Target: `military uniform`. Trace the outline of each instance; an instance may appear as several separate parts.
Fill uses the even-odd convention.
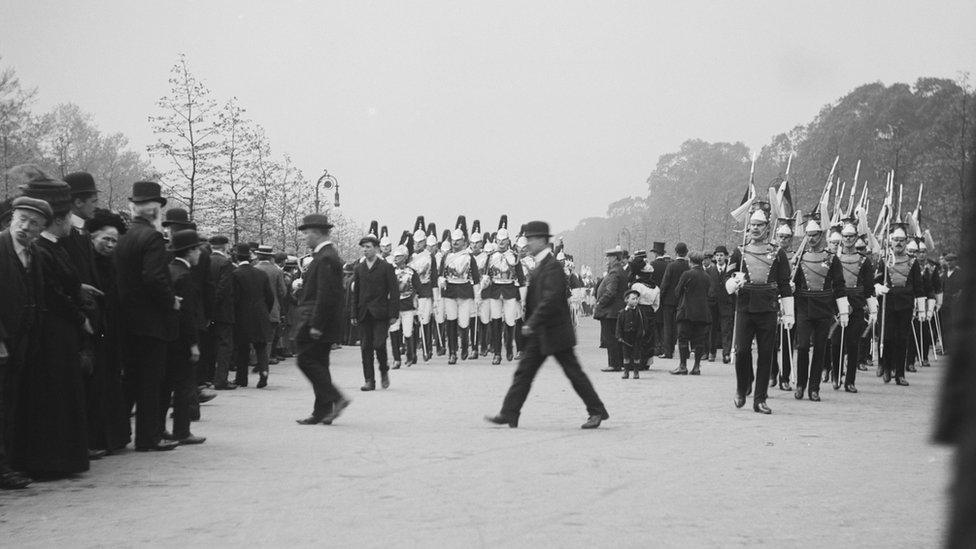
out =
[[[884,379],[889,382],[893,372],[898,385],[909,385],[904,377],[908,351],[912,335],[912,317],[924,318],[926,309],[925,291],[918,262],[906,254],[903,242],[908,237],[903,224],[895,223],[892,228],[889,237],[891,241],[888,255],[880,263],[875,279],[875,291],[882,295],[882,325],[881,344],[883,348],[881,357]]]
[[[454,250],[446,253],[440,265],[440,274],[439,283],[442,293],[447,329],[447,337],[450,356],[449,364],[457,364],[458,336],[460,334],[460,350],[461,360],[467,360],[470,345],[468,329],[472,315],[476,285],[480,284],[480,274],[475,259],[471,254],[470,248],[466,246],[467,236],[465,217],[460,216],[455,229],[451,234]]]
[[[490,310],[491,336],[491,347],[493,355],[493,364],[500,364],[503,339],[508,362],[514,359],[513,347],[516,324],[519,317],[519,289],[525,285],[525,278],[522,268],[522,263],[514,252],[509,248],[510,238],[507,227],[507,217],[503,216],[495,238],[498,249],[491,254],[487,261],[487,275],[488,285],[486,289]]]
[[[845,289],[850,309],[849,322],[842,342],[840,329],[834,332],[831,344],[833,350],[830,357],[833,364],[833,376],[836,388],[840,382],[842,365],[840,360],[836,360],[834,355],[846,357],[846,374],[844,385],[846,392],[857,393],[855,384],[859,361],[862,338],[877,317],[878,305],[874,290],[873,279],[874,268],[870,258],[856,251],[853,246],[842,247],[836,256],[841,266]],[[857,236],[856,226],[849,221],[842,230],[842,238],[849,239],[848,235]],[[843,347],[843,351],[838,350]]]

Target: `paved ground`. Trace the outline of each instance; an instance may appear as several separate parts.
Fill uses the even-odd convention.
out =
[[[734,375],[730,366],[708,363],[701,378],[667,376],[673,361],[661,361],[638,382],[597,371],[606,360],[596,347],[598,327],[589,320],[581,330],[581,357],[612,417],[598,431],[580,431],[586,413],[554,362],[540,373],[517,430],[487,426],[481,416],[497,411],[514,365],[490,366],[486,360],[450,367],[444,359],[393,372],[391,389],[362,394],[357,348],[334,352],[333,376],[354,402],[335,426],[298,426],[294,420],[310,412],[311,391],[291,360],[273,367],[270,388],[225,392],[204,408],[205,420],[194,425],[194,433],[209,437],[206,444],[160,454],[123,453],[94,463],[91,472],[75,479],[38,483],[26,491],[0,494],[0,546],[17,547],[124,545],[239,546],[573,547],[733,547],[738,546],[935,547],[941,539],[951,452],[927,443],[942,369],[938,364],[911,377],[908,389],[884,384],[871,372],[862,379],[858,396],[824,389],[822,402],[794,401],[790,393],[772,392],[772,417],[733,408]]]

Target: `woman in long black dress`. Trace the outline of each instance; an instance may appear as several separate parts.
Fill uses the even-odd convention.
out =
[[[33,181],[22,188],[25,195],[48,200],[54,213],[53,221],[37,240],[37,253],[35,258],[43,273],[43,305],[37,339],[39,347],[36,361],[25,368],[22,381],[19,421],[14,459],[15,467],[37,476],[61,476],[87,471],[89,467],[85,394],[81,356],[81,349],[85,332],[91,333],[91,326],[82,310],[81,282],[64,249],[57,241],[70,233],[70,192],[66,183],[49,179],[45,181]]]
[[[94,257],[95,269],[103,295],[96,299],[97,311],[94,324],[94,367],[89,382],[98,398],[88,401],[89,447],[96,450],[105,450],[110,453],[124,448],[130,441],[130,423],[125,403],[122,379],[122,356],[119,317],[119,307],[115,267],[112,257],[119,236],[125,232],[125,223],[119,215],[105,210],[98,210],[92,219],[86,221],[86,229],[91,236],[95,252]]]

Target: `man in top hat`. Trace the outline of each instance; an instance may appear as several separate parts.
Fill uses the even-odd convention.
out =
[[[40,322],[39,302],[43,289],[40,266],[33,260],[36,252],[34,243],[53,216],[50,205],[43,200],[26,197],[13,199],[9,227],[0,233],[0,305],[0,489],[21,489],[32,483],[29,477],[12,469],[10,460],[11,444],[15,438],[17,401],[20,376],[24,368],[35,360],[36,341],[31,338]]]
[[[525,286],[525,278],[519,258],[511,249],[511,239],[507,226],[507,216],[503,215],[500,220],[499,227],[495,237],[497,249],[489,256],[486,269],[491,323],[490,335],[493,357],[492,364],[500,364],[502,359],[501,352],[503,339],[508,362],[512,361],[514,357],[513,345],[515,338],[514,332],[520,313],[518,302],[519,288]]]
[[[908,346],[912,344],[912,322],[913,316],[922,322],[926,314],[926,294],[918,262],[907,254],[907,225],[900,222],[894,222],[889,230],[887,258],[880,262],[875,280],[875,293],[881,297],[883,313],[882,332],[881,336],[883,373],[885,383],[889,383],[893,374],[898,386],[908,386],[905,375]]]
[[[778,309],[782,311],[782,323],[787,330],[794,325],[794,307],[792,289],[790,285],[790,266],[784,250],[766,242],[769,229],[768,204],[756,203],[750,216],[747,231],[748,243],[733,253],[731,262],[739,268],[726,282],[726,290],[731,294],[737,294],[736,303],[735,354],[735,363],[737,383],[734,405],[738,408],[744,406],[753,379],[755,383],[753,410],[758,413],[772,414],[766,402],[772,357],[775,347]],[[752,367],[752,343],[755,338],[758,351],[758,362],[754,378]]]
[[[710,360],[715,361],[718,348],[722,348],[722,359],[725,364],[730,363],[733,318],[734,314],[734,304],[732,298],[725,289],[725,280],[734,272],[729,262],[729,254],[725,245],[717,245],[713,253],[713,263],[706,271],[711,280],[714,300],[711,306],[712,323],[711,327]]]
[[[195,436],[190,432],[191,412],[196,396],[196,366],[200,358],[199,336],[205,328],[206,321],[203,315],[202,296],[190,269],[199,261],[201,241],[195,229],[183,229],[171,233],[168,249],[173,255],[169,268],[175,294],[180,300],[178,337],[168,344],[166,371],[160,402],[160,423],[162,427],[162,437],[186,445],[203,443],[206,438]],[[173,428],[171,433],[165,432],[166,414],[171,401],[173,410]]]
[[[380,242],[374,235],[368,234],[359,241],[365,258],[355,266],[352,286],[353,290],[354,322],[360,327],[362,364],[365,383],[361,388],[362,391],[373,391],[376,386],[375,380],[374,357],[379,364],[381,385],[385,390],[390,384],[388,373],[389,367],[386,349],[386,342],[389,329],[399,318],[399,290],[394,267],[378,255]]]
[[[606,251],[607,265],[607,272],[597,289],[594,319],[599,321],[601,325],[601,347],[607,348],[608,358],[608,366],[604,371],[618,372],[622,370],[623,364],[622,350],[615,336],[617,318],[624,305],[623,295],[628,288],[628,278],[623,268],[624,260],[624,251],[619,247]]]
[[[417,289],[417,309],[416,313],[419,324],[423,358],[425,362],[429,361],[433,353],[433,333],[436,329],[430,325],[433,309],[436,273],[438,272],[437,263],[432,246],[427,245],[429,237],[426,231],[424,216],[418,216],[415,226],[415,230],[412,236],[415,251],[409,259],[409,265],[417,274],[420,280],[420,285]]]
[[[857,252],[856,247],[858,232],[855,219],[845,219],[842,229],[842,245],[836,256],[841,267],[845,290],[850,310],[849,321],[842,339],[840,330],[834,330],[831,341],[831,354],[838,354],[842,360],[836,360],[834,356],[830,357],[833,367],[834,389],[839,388],[844,359],[846,356],[846,376],[843,383],[846,393],[857,393],[856,384],[856,375],[859,363],[861,341],[868,328],[876,321],[878,314],[878,303],[874,290],[874,268],[871,259]]]
[[[535,258],[535,267],[529,281],[525,304],[525,323],[522,328],[525,334],[526,346],[499,414],[484,418],[489,422],[517,427],[521,409],[528,395],[532,383],[540,367],[548,356],[555,356],[574,389],[585,404],[589,419],[581,427],[589,430],[599,427],[602,421],[609,418],[607,411],[581,366],[574,352],[576,341],[567,295],[567,284],[563,270],[557,263],[549,246],[550,233],[548,224],[541,221],[533,221],[526,224],[524,235],[527,240],[527,251]]]
[[[271,341],[271,331],[270,312],[274,303],[274,295],[269,278],[264,272],[254,267],[250,247],[246,244],[238,244],[234,249],[235,268],[232,274],[234,286],[235,323],[234,334],[234,363],[236,367],[236,385],[242,387],[248,386],[248,368],[251,348],[253,348],[257,362],[255,369],[259,374],[258,388],[266,387],[268,380],[268,347]]]
[[[676,287],[681,275],[690,268],[687,259],[688,249],[686,243],[680,242],[675,245],[676,258],[666,268],[661,284],[661,307],[659,314],[663,316],[662,334],[664,358],[672,359],[677,337],[676,313],[677,303]]]
[[[287,297],[288,289],[283,271],[273,262],[274,254],[272,246],[268,245],[260,245],[257,250],[255,268],[265,273],[268,277],[274,299],[273,304],[269,312],[269,318],[271,325],[266,352],[269,364],[278,364],[277,356],[272,356],[274,344],[279,339],[282,317],[282,309]]]
[[[467,360],[470,346],[468,329],[474,308],[475,286],[481,286],[481,272],[468,244],[466,220],[464,216],[459,216],[455,228],[450,235],[452,250],[445,254],[440,264],[441,268],[439,282],[444,303],[447,328],[447,337],[449,352],[449,364],[456,364],[458,359],[458,335],[460,334],[460,341],[461,360]]]
[[[209,239],[211,250],[209,279],[214,281],[213,316],[202,349],[204,356],[203,362],[209,371],[206,376],[212,380],[215,390],[232,390],[238,387],[227,379],[234,350],[233,334],[235,321],[235,307],[233,271],[234,265],[228,250],[229,240],[225,235],[215,235]]]
[[[130,205],[132,219],[129,230],[120,237],[114,254],[118,276],[118,291],[127,339],[125,347],[129,352],[125,376],[133,391],[136,409],[135,449],[140,451],[171,450],[178,443],[161,440],[162,427],[159,423],[161,385],[165,371],[167,345],[177,337],[177,314],[180,304],[174,293],[168,267],[169,257],[162,233],[156,229],[167,201],[161,195],[159,183],[145,181],[133,183]]]
[[[308,264],[303,275],[301,292],[297,294],[295,337],[297,352],[297,365],[312,385],[315,397],[313,411],[309,417],[298,420],[298,424],[311,425],[322,423],[331,424],[350,403],[333,384],[329,367],[332,344],[342,341],[345,329],[345,321],[343,317],[343,263],[330,239],[330,233],[333,226],[324,214],[312,214],[304,217],[297,229],[303,233],[307,245],[311,252],[311,260]]]
[[[838,330],[845,331],[849,323],[850,313],[842,266],[836,255],[827,248],[823,230],[817,214],[808,217],[805,229],[807,246],[798,252],[796,263],[798,267],[792,280],[794,287],[796,322],[797,380],[794,397],[799,400],[803,398],[805,388],[810,401],[820,401],[819,392],[822,372],[827,364],[827,344],[832,326],[836,320],[839,325]],[[812,363],[809,353],[811,346],[813,350]]]

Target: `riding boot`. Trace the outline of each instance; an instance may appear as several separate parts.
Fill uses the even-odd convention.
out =
[[[510,362],[512,361],[514,356],[513,349],[513,332],[516,328],[507,325],[500,320],[500,325],[504,331],[504,342],[506,353],[506,359]]]
[[[402,330],[398,330],[390,333],[390,344],[394,362],[393,369],[398,369],[401,365],[401,356]]]
[[[457,341],[458,325],[456,320],[446,320],[446,332],[447,346],[449,355],[449,359],[448,363],[452,365],[457,363]]]
[[[481,355],[484,357],[488,355],[490,347],[489,343],[491,342],[490,336],[489,323],[479,322],[479,343]]]
[[[460,356],[461,360],[467,360],[469,356],[470,342],[471,326],[460,330],[461,336],[461,352]]]
[[[447,346],[446,342],[447,336],[447,329],[446,322],[436,323],[432,331],[436,336],[436,352],[437,356],[444,356],[447,351]]]
[[[407,359],[406,365],[409,366],[417,363],[417,347],[416,336],[412,336],[405,338],[405,342]]]
[[[502,319],[491,319],[489,326],[489,331],[491,343],[491,352],[493,355],[493,363],[497,359],[500,363],[502,339]]]

